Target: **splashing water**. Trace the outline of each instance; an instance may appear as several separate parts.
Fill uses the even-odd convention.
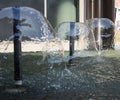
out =
[[[19,26],[16,27],[20,30],[20,32],[23,34],[19,34],[17,35],[21,35],[19,39],[25,41],[23,40],[30,41],[28,40],[39,41],[45,41],[51,39],[55,38],[54,37],[54,34],[53,29],[52,29],[50,24],[48,22],[43,16],[40,12],[32,8],[26,7],[7,7],[9,8],[4,8],[0,10],[0,25],[1,29],[0,38],[1,43],[3,40],[6,40],[6,45],[1,52],[7,52],[8,46],[12,43],[10,42],[15,36],[13,34],[13,20],[16,19],[20,21]],[[14,10],[17,10],[19,14],[19,17],[18,15],[14,15]],[[7,30],[1,26],[6,26]],[[13,51],[14,50],[10,51],[13,52]],[[8,51],[10,52],[9,49]]]
[[[96,50],[98,53],[98,55],[101,55],[102,51],[103,50],[115,48],[113,47],[114,43],[113,44],[114,36],[114,24],[111,20],[104,18],[93,18],[95,19],[90,19],[86,21],[86,25],[90,28],[92,37],[94,41],[93,42],[94,45]]]
[[[43,61],[47,59],[45,58],[49,58],[48,61],[48,62],[52,63],[56,63],[64,61],[63,60],[64,54],[64,50],[62,41],[61,40],[56,38],[57,39],[55,39],[51,41],[46,41],[46,42],[42,49],[43,57]]]
[[[70,34],[69,33],[70,29],[68,29],[65,33],[59,34],[59,32],[63,30],[58,29],[58,37],[64,35],[66,40],[54,39],[56,38],[53,39],[50,30],[46,29],[48,28],[47,24],[42,21],[39,22],[38,19],[40,20],[41,17],[33,17],[39,15],[37,12],[30,8],[26,7],[20,7],[21,11],[24,10],[24,11],[20,13],[26,18],[21,17],[21,25],[18,27],[22,33],[22,39],[25,36],[31,39],[33,41],[24,41],[23,46],[23,50],[25,44],[27,49],[31,48],[35,49],[34,46],[35,44],[37,49],[38,47],[38,51],[42,51],[42,63],[40,61],[41,59],[39,55],[40,52],[30,53],[24,53],[23,56],[24,76],[23,74],[25,86],[28,86],[28,90],[26,94],[38,96],[45,95],[56,95],[54,96],[61,94],[65,95],[64,93],[69,93],[66,95],[72,94],[71,98],[74,95],[78,95],[84,92],[85,93],[89,94],[94,93],[98,93],[100,92],[105,93],[113,90],[114,92],[119,93],[119,83],[120,79],[119,76],[120,66],[119,61],[120,63],[119,57],[117,58],[111,57],[111,55],[107,58],[104,54],[104,57],[98,57],[97,53],[94,50],[98,51],[103,49],[103,47],[110,46],[112,45],[110,44],[106,44],[105,45],[104,40],[102,40],[102,45],[99,40],[111,36],[111,34],[102,34],[103,38],[100,38],[101,35],[101,29],[96,30],[98,31],[93,30],[92,37],[88,27],[84,24],[79,23],[75,24],[74,35],[75,33],[75,42],[76,40],[75,47],[75,55],[73,58],[75,65],[70,66],[66,63],[69,59],[69,57],[66,57],[65,51],[67,51],[68,53],[69,47],[68,40],[67,40]],[[1,83],[0,81],[0,85],[4,86],[2,82],[8,85],[10,82],[12,85],[12,78],[8,78],[11,76],[12,77],[13,68],[11,58],[11,53],[7,60],[1,59],[0,65],[0,76],[1,74],[5,77],[0,77]],[[12,7],[10,7],[2,10],[0,11],[4,12],[4,16],[2,15],[3,17],[0,16],[1,19],[6,16],[10,19],[13,18],[13,15],[7,16],[7,12],[11,11]],[[14,37],[15,36],[10,34],[7,39],[8,40],[10,40],[9,44],[10,45],[6,47],[3,47],[8,49],[12,43],[11,42],[11,41]],[[94,31],[99,33],[100,33],[100,34],[96,36],[94,32]],[[65,27],[69,26],[69,23],[65,23]],[[40,22],[41,22],[42,25],[38,26]],[[102,49],[97,46],[102,46]],[[106,54],[109,52],[105,50]],[[36,21],[35,22],[31,20],[33,19]],[[3,41],[2,44],[4,39],[4,38],[0,39]],[[49,38],[52,38],[52,40],[49,40]],[[27,44],[30,44],[28,48]],[[95,44],[96,46],[97,49],[95,49]],[[6,83],[6,80],[10,80],[8,81]],[[94,28],[92,25],[92,29]],[[42,34],[39,32],[43,32]],[[113,50],[113,54],[115,54]],[[27,17],[32,17],[32,19],[31,18]],[[33,12],[28,12],[31,11]],[[94,24],[97,26],[95,23]],[[35,28],[34,26],[35,23]],[[91,46],[92,43],[92,48]]]
[[[46,20],[40,12],[32,8],[26,7],[17,7],[19,8],[11,7],[7,7],[9,8],[5,8],[0,11],[0,19],[4,19],[6,18],[10,20],[11,20],[15,19],[20,20],[20,26],[19,24],[18,28],[22,33],[22,37],[25,36],[26,36],[32,39],[32,38],[34,39],[49,38],[53,38],[53,34],[51,29]],[[20,15],[18,19],[18,17],[13,15],[13,11],[14,9],[18,9],[20,14],[18,15]]]
[[[66,41],[68,46],[63,47],[66,49],[64,50],[69,50],[69,41],[71,34],[72,34],[74,34],[73,35],[75,42],[75,50],[84,50],[89,48],[89,29],[86,25],[82,23],[78,23],[72,22],[74,25],[73,32],[74,33],[71,33],[71,29],[70,24],[72,23],[68,22],[64,22],[66,23],[61,23],[56,29],[56,37],[60,38],[62,40]]]
[[[98,46],[98,51],[97,49],[98,53],[99,57],[101,55],[102,45],[101,33],[102,35],[101,30],[101,23],[99,18],[98,23],[98,38],[97,42]]]

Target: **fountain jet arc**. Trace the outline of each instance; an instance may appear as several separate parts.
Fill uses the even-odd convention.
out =
[[[19,85],[17,86],[22,85],[22,79],[21,64],[21,56],[22,58],[21,51],[21,31],[19,30],[20,18],[20,9],[17,7],[13,7],[13,14],[14,18],[13,23],[13,27],[14,41],[14,75],[15,85]]]

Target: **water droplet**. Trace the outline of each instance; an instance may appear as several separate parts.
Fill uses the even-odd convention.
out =
[[[5,55],[2,57],[7,60],[7,56]]]

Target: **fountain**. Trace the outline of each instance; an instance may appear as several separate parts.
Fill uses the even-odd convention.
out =
[[[45,19],[39,12],[31,8],[27,7],[21,7],[17,8],[11,7],[1,9],[0,14],[0,27],[2,27],[1,24],[5,21],[9,22],[10,30],[13,25],[18,26],[13,28],[16,30],[12,30],[12,34],[11,33],[7,34],[1,33],[8,30],[1,29],[0,38],[0,82],[0,99],[4,100],[22,99],[20,100],[33,99],[37,100],[40,99],[70,100],[71,99],[76,100],[87,99],[89,100],[94,99],[98,100],[99,99],[108,99],[119,100],[120,88],[119,89],[120,77],[119,79],[120,71],[120,51],[111,49],[113,46],[113,42],[111,42],[111,33],[107,34],[102,34],[96,35],[100,32],[101,34],[101,27],[105,29],[105,33],[108,32],[113,32],[113,30],[109,30],[110,27],[105,26],[109,24],[113,27],[113,23],[112,23],[106,19],[99,19],[103,21],[101,21],[98,26],[99,31],[95,31],[97,24],[96,19],[91,20],[86,22],[86,24],[80,23],[70,22],[63,23],[57,27],[56,32],[56,36]],[[17,74],[22,82],[22,90],[18,89],[13,90],[9,91],[8,87],[12,87],[14,82],[13,78],[14,68],[13,69],[14,63],[14,50],[11,50],[11,46],[13,49],[13,40],[15,41],[16,37],[18,43],[21,42],[21,51],[19,51],[19,57],[22,57],[21,61],[22,66],[22,80],[21,77],[21,73]],[[19,10],[21,16],[15,16],[15,11],[13,14],[13,9]],[[103,53],[98,54],[99,49]],[[106,44],[105,40],[110,42]],[[19,18],[18,22],[14,21]],[[92,22],[92,28],[90,26]],[[99,25],[104,25],[100,27]],[[13,33],[17,33],[16,35]],[[20,47],[20,43],[18,46]]]
[[[14,51],[13,49],[14,53],[14,76],[15,84],[17,87],[22,85],[22,71],[21,64],[22,66],[21,61],[22,63],[21,58],[22,58],[21,47],[21,42],[23,37],[27,37],[31,39],[33,38],[34,40],[38,38],[40,41],[42,38],[42,41],[47,39],[47,40],[54,37],[52,33],[51,35],[50,29],[49,31],[48,26],[45,22],[44,24],[43,21],[47,21],[43,18],[45,17],[42,17],[40,13],[35,10],[31,8],[23,7],[19,8],[21,7],[7,7],[9,8],[2,9],[0,14],[1,16],[1,20],[7,19],[12,20],[13,20],[13,34],[10,39],[13,39],[14,43],[13,42],[14,46]],[[29,13],[28,15],[27,13],[27,17],[25,13],[28,11],[30,13],[31,17],[32,15],[36,17],[35,25],[43,25],[38,29],[42,28],[41,29],[41,31],[39,30],[40,31],[33,29],[36,27],[31,25],[32,19],[33,18],[28,17]],[[28,29],[27,28],[23,28],[23,26],[26,26],[31,28],[28,33]],[[4,40],[4,35],[2,39],[1,37],[1,41]],[[6,48],[4,49],[8,49],[7,48],[9,44],[8,44]],[[15,89],[14,89],[15,92],[17,90]],[[39,19],[41,16],[41,20]],[[28,34],[24,34],[27,32]],[[13,91],[13,90],[12,88],[11,91]],[[42,30],[44,32],[41,32]]]
[[[112,46],[114,46],[113,42],[114,44],[114,23],[108,19],[106,18],[95,18],[93,19],[87,20],[86,23],[88,26],[89,28],[90,26],[91,32],[94,32],[92,34],[96,35],[95,36],[95,41],[97,41],[97,44],[96,45],[100,46],[98,47],[102,46],[101,49],[115,48]],[[98,49],[100,49],[99,47]]]

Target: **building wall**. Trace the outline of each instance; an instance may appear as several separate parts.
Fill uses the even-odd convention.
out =
[[[47,7],[47,13],[48,17],[47,17],[50,22],[53,26],[55,28],[57,26],[59,26],[57,25],[63,22],[67,22],[70,21],[74,22],[77,21],[78,17],[78,15],[77,15],[79,12],[77,8],[78,4],[77,6],[78,3],[75,3],[79,0],[47,0],[48,4],[47,5],[48,9]]]
[[[120,0],[115,0],[115,8],[120,8]]]
[[[86,0],[86,19],[95,18],[101,17],[106,18],[108,18],[112,20],[113,22],[114,20],[114,0]]]
[[[56,27],[57,24],[59,19],[65,19],[62,21],[78,21],[83,22],[87,19],[95,17],[98,17],[99,13],[98,15],[99,10],[98,7],[99,6],[98,2],[99,0],[47,0],[47,19],[49,20],[53,27]],[[18,0],[20,1],[16,0],[1,0],[0,7],[1,8],[7,7],[10,6],[26,6],[34,8],[38,10],[44,14],[44,0]],[[102,17],[108,18],[114,21],[114,1],[115,1],[115,5],[118,6],[120,5],[120,0],[105,0],[101,0],[102,3],[101,8],[102,14],[101,12]],[[69,1],[73,3],[73,6],[71,6],[71,10],[70,8],[68,12],[65,7],[64,9],[63,7],[63,12],[65,13],[66,11],[66,14],[60,13],[60,15],[58,15],[59,7],[63,1],[64,3],[65,1]],[[74,9],[74,15],[72,11],[72,10]],[[74,16],[74,17],[72,20],[71,18]],[[92,2],[94,1],[94,5]],[[69,11],[69,15],[68,13]]]
[[[111,19],[113,22],[115,20],[115,16],[114,13],[115,9],[114,0],[104,0],[103,5],[103,17],[105,17]]]
[[[120,30],[120,0],[115,0],[115,25],[117,30]]]

